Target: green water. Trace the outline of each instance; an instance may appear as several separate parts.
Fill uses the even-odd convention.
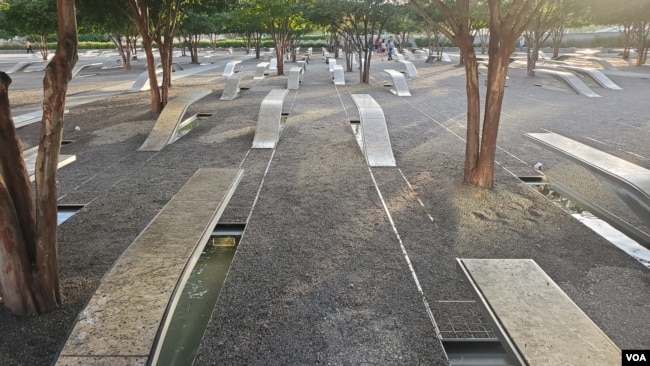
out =
[[[234,255],[239,238],[235,237],[215,238],[209,241],[191,273],[174,313],[166,335],[164,339],[157,365],[191,365],[197,352],[205,330]]]

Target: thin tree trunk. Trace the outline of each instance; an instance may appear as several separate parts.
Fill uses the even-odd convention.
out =
[[[461,58],[464,59],[464,64],[466,72],[467,115],[467,123],[466,148],[464,172],[464,181],[474,184],[474,173],[477,168],[479,156],[480,103],[480,97],[478,71],[478,64],[475,52],[470,39],[469,44],[461,48]]]
[[[510,56],[514,50],[514,46],[506,46],[515,42],[515,38],[498,35],[494,35],[501,40],[492,42],[489,48],[488,81],[484,117],[478,166],[473,178],[475,184],[481,187],[490,189],[493,187],[494,165],[498,130],[499,126],[506,79]]]
[[[154,57],[153,54],[152,43],[152,39],[143,37],[142,41],[142,45],[144,49],[147,62],[147,68],[149,76],[150,93],[151,101],[151,112],[155,114],[159,114],[162,110],[163,106],[161,102],[160,89],[158,83]]]
[[[62,301],[58,272],[57,215],[56,176],[62,137],[66,96],[68,84],[72,77],[71,72],[78,59],[77,50],[78,46],[75,5],[74,0],[58,0],[57,13],[58,18],[57,49],[54,57],[47,67],[43,81],[44,91],[43,114],[40,142],[36,163],[35,175],[36,197],[36,220],[37,252],[35,267],[35,291],[40,313],[50,312],[59,306]]]

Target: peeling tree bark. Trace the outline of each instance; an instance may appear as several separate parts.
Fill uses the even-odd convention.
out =
[[[9,310],[18,315],[42,314],[54,310],[61,304],[62,298],[58,273],[56,174],[61,143],[66,91],[72,70],[77,60],[77,32],[74,0],[57,0],[58,29],[57,36],[57,47],[54,58],[47,66],[43,83],[44,90],[43,117],[35,173],[36,199],[35,206],[31,196],[31,187],[22,155],[22,148],[10,112],[7,89],[11,81],[5,74],[0,75],[0,139],[2,143],[0,159],[0,215],[2,219],[0,226],[0,289],[4,304]]]

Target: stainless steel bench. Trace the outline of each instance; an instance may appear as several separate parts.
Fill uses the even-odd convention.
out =
[[[381,107],[369,94],[350,94],[359,111],[362,139],[362,148],[364,156],[368,165],[372,167],[379,167],[396,166],[396,162],[393,154],[385,118]]]
[[[551,75],[557,78],[559,78],[563,81],[579,94],[589,97],[601,97],[597,93],[593,92],[590,88],[575,75],[569,72],[553,69],[537,68],[533,70],[536,73],[542,73]]]
[[[160,151],[168,144],[174,141],[185,113],[190,105],[213,92],[210,90],[194,90],[180,95],[166,105],[156,122],[152,130],[142,145],[138,149],[138,151]]]
[[[105,276],[84,310],[78,316],[76,322],[59,356],[56,365],[136,365],[155,364],[169,324],[183,289],[191,272],[242,177],[243,171],[239,169],[210,169],[199,169],[171,199],[122,254]]]
[[[597,178],[620,198],[646,225],[650,228],[650,170],[644,168],[591,147],[554,133],[527,133],[525,137],[547,149],[557,153],[566,158],[586,168]]]
[[[276,144],[279,139],[280,127],[280,122],[282,111],[283,101],[289,91],[286,89],[275,89],[270,91],[261,103],[254,139],[253,138],[252,148],[275,148]]]
[[[391,69],[387,69],[383,70],[390,75],[393,89],[390,91],[399,96],[411,96],[406,80],[403,74],[397,70]]]
[[[475,296],[479,305],[490,322],[511,360],[521,365],[576,365],[605,366],[620,364],[621,351],[610,339],[564,292],[532,259],[457,259],[457,265]]]

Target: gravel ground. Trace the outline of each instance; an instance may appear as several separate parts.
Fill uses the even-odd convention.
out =
[[[517,62],[511,69],[500,128],[494,190],[479,189],[462,183],[465,105],[463,69],[451,64],[416,62],[420,78],[409,80],[412,98],[398,98],[386,90],[387,77],[382,68],[402,69],[398,63],[374,61],[371,85],[359,85],[357,73],[346,73],[347,85],[335,87],[321,58],[312,61],[298,91],[291,91],[283,103],[287,118],[276,150],[250,150],[260,102],[269,90],[286,88],[286,77],[270,76],[261,81],[251,80],[257,60],[242,61],[242,86],[249,88],[233,101],[218,101],[225,82],[219,69],[174,81],[171,97],[195,88],[215,90],[212,94],[191,106],[187,113],[215,113],[183,138],[157,153],[137,151],[156,120],[149,110],[149,92],[120,94],[70,109],[65,121],[63,154],[77,154],[77,161],[59,171],[59,203],[84,204],[83,209],[59,227],[60,276],[66,301],[56,312],[35,318],[16,318],[0,307],[0,365],[45,365],[53,363],[78,315],[113,262],[199,167],[243,167],[245,174],[221,221],[246,223],[246,229],[195,361],[197,365],[380,364],[384,365],[447,364],[438,337],[486,337],[492,334],[455,266],[454,258],[533,258],[621,349],[650,348],[650,271],[589,229],[515,177],[541,174],[531,167],[542,161],[545,173],[648,232],[631,212],[582,169],[522,138],[524,133],[554,131],[650,169],[650,126],[645,108],[649,80],[612,77],[624,91],[596,89],[602,98],[585,98],[568,91],[563,84],[548,76],[528,77]],[[359,116],[349,94],[368,93],[383,107],[398,168],[367,168],[349,122]],[[16,73],[9,96],[15,111],[30,111],[43,96],[39,88],[42,73]],[[135,64],[133,71],[89,71],[71,82],[69,95],[134,79],[145,67]],[[35,145],[40,127],[36,123],[19,129],[25,148]],[[617,66],[628,71],[649,72],[648,67]]]

